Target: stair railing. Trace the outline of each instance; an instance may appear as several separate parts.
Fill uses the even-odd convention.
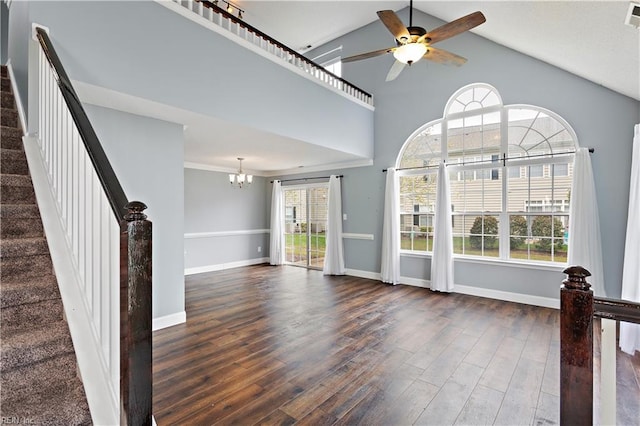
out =
[[[614,397],[607,402],[608,408],[600,407],[603,415],[602,424],[616,424],[615,401],[615,345],[613,349],[614,354],[605,360],[605,354],[612,349],[610,345],[615,343],[615,321],[623,321],[640,324],[640,303],[594,296],[587,279],[592,274],[582,266],[570,266],[563,271],[569,276],[562,284],[560,294],[561,313],[560,322],[560,424],[592,425],[594,421],[594,379],[594,349],[593,318],[600,318],[602,322],[611,322],[612,327],[603,326],[601,357],[601,402],[605,388]],[[608,328],[609,342],[605,344],[604,331]],[[605,382],[611,382],[612,386],[605,386]]]
[[[35,35],[39,43],[38,78],[38,143],[65,236],[68,250],[72,257],[79,291],[83,295],[84,307],[65,307],[65,309],[85,309],[93,334],[93,350],[97,350],[101,365],[90,367],[99,368],[110,398],[93,404],[110,404],[112,414],[120,417],[121,424],[136,425],[151,424],[152,370],[152,345],[151,341],[152,321],[151,289],[152,227],[143,212],[147,207],[139,201],[129,202],[46,31],[36,27]],[[97,375],[81,371],[83,379]],[[92,402],[88,395],[90,407],[93,413]]]

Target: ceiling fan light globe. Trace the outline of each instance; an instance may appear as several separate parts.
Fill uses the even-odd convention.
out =
[[[398,47],[393,53],[394,57],[399,61],[405,64],[409,64],[410,65],[420,60],[426,52],[427,48],[424,44],[420,43],[411,43]]]

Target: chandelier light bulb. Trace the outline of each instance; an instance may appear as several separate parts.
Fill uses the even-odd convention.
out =
[[[420,60],[427,51],[427,47],[421,43],[410,43],[401,46],[397,48],[393,53],[394,57],[399,61],[406,64],[410,65]]]

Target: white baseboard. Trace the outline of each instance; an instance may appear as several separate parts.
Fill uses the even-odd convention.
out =
[[[507,292],[503,291],[483,288],[460,285],[456,284],[454,287],[454,292],[464,294],[500,300],[513,302],[543,307],[558,309],[560,308],[560,303],[559,299],[523,294]]]
[[[180,324],[185,323],[186,321],[186,311],[176,313],[152,319],[152,330],[154,331]]]
[[[523,294],[502,291],[477,287],[455,284],[453,290],[454,293],[464,294],[474,296],[519,303],[550,308],[559,309],[560,306],[559,299]],[[400,277],[400,284],[426,288],[430,288],[430,281],[428,280],[406,277]]]
[[[360,270],[350,269],[346,269],[345,271],[346,275],[362,278],[376,280],[381,280],[381,276],[380,273],[373,272]]]
[[[210,265],[200,266],[202,267],[185,268],[184,273],[186,275],[190,275],[223,270],[240,267],[247,266],[255,265],[269,262],[269,257],[264,257],[262,258],[258,258],[226,263],[220,264]]]
[[[452,292],[463,294],[494,299],[550,308],[559,309],[560,305],[559,299],[523,294],[502,291],[455,284]],[[430,281],[428,280],[409,277],[400,277],[400,284],[424,288],[430,288]],[[381,280],[380,274],[374,272],[350,269],[346,269],[346,275],[375,280]]]

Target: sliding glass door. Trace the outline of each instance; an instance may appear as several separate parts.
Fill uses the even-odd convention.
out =
[[[285,224],[284,229],[285,237],[286,263],[294,265],[317,269],[323,269],[325,249],[325,236],[328,208],[327,201],[328,187],[325,183],[321,185],[298,185],[290,187],[283,187],[283,193],[285,209]]]

